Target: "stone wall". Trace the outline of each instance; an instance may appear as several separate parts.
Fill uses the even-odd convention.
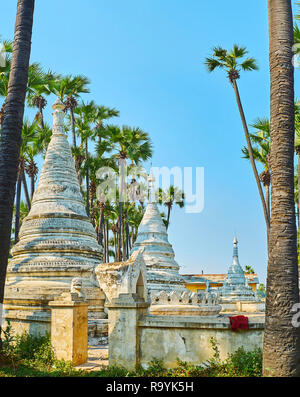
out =
[[[206,361],[212,357],[213,351],[209,340],[214,337],[218,344],[221,359],[225,359],[229,353],[232,353],[242,346],[247,350],[252,350],[257,347],[262,347],[263,343],[263,333],[264,325],[262,319],[250,319],[250,330],[244,330],[232,331],[227,317],[211,318],[212,319],[198,317],[197,319],[189,318],[149,316],[139,322],[140,336],[140,363],[143,367],[147,367],[150,361],[154,359],[162,359],[166,367],[171,368],[177,366],[177,358],[184,361],[197,365]]]
[[[232,331],[228,317],[224,315],[188,317],[180,316],[165,316],[149,315],[147,309],[149,303],[144,302],[135,294],[120,294],[118,298],[113,299],[108,306],[109,326],[109,365],[122,365],[129,369],[134,369],[137,365],[148,366],[152,359],[162,359],[166,367],[171,368],[177,366],[177,359],[199,365],[212,357],[213,353],[209,340],[214,337],[219,345],[221,359],[227,358],[228,353],[232,353],[242,346],[247,350],[252,350],[256,347],[263,347],[264,317],[263,313],[247,316],[249,320],[249,330]]]

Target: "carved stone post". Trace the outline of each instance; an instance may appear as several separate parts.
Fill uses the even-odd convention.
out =
[[[139,352],[140,334],[139,336],[138,324],[139,318],[147,314],[149,303],[145,302],[145,300],[136,294],[132,293],[121,293],[117,298],[113,298],[110,303],[105,306],[109,309],[108,317],[109,321],[109,365],[115,365],[122,366],[130,370],[134,370],[138,366],[140,361]]]
[[[76,294],[72,293],[66,293],[52,301],[48,303],[51,308],[51,343],[57,359],[63,359],[68,361],[72,361],[74,365],[79,365],[85,363],[88,357],[88,303],[86,302]]]

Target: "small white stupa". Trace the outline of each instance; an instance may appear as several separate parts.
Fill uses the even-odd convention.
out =
[[[130,254],[138,250],[143,250],[143,257],[147,267],[147,280],[149,293],[162,290],[170,292],[175,290],[181,292],[186,291],[184,278],[179,273],[180,268],[178,264],[174,259],[175,255],[172,246],[168,240],[168,235],[160,213],[153,193],[155,180],[151,171],[148,179],[150,192],[149,199],[144,216],[138,229],[137,238]]]
[[[179,273],[180,268],[178,264],[175,260],[174,250],[168,240],[168,235],[155,199],[154,183],[155,181],[151,171],[148,179],[150,192],[149,199],[144,216],[139,227],[136,241],[131,252],[131,256],[135,251],[140,251],[146,265],[147,275],[147,287],[149,298],[151,302],[150,310],[150,314],[161,315],[192,316],[209,316],[214,315],[220,312],[221,308],[217,301],[217,295],[208,293],[201,297],[185,288],[185,280]]]
[[[222,306],[223,310],[228,311],[234,310],[241,311],[244,309],[244,311],[260,311],[264,310],[264,304],[257,295],[248,284],[247,278],[246,278],[243,270],[239,262],[238,251],[238,242],[236,236],[234,236],[233,247],[233,259],[231,264],[228,270],[227,277],[225,281],[223,286],[217,289],[218,293],[220,297],[220,302]]]

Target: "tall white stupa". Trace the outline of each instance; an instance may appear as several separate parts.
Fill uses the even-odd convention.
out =
[[[28,330],[38,334],[50,330],[50,309],[47,303],[63,292],[69,291],[73,278],[82,278],[86,296],[89,304],[89,319],[97,319],[105,316],[103,308],[105,297],[101,289],[90,280],[94,268],[102,262],[103,254],[102,248],[98,245],[94,229],[86,213],[84,202],[81,192],[70,147],[64,129],[64,104],[58,99],[53,106],[53,131],[37,187],[32,200],[31,210],[23,222],[20,230],[19,241],[12,249],[12,258],[8,264],[5,292],[5,315],[11,322],[16,331]]]

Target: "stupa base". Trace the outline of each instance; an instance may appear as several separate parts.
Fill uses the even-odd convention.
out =
[[[36,277],[13,274],[8,274],[5,288],[4,305],[4,312],[5,320],[10,322],[13,334],[21,334],[25,332],[36,335],[43,335],[50,333],[51,315],[51,310],[48,303],[61,294],[70,291],[71,284],[73,275],[70,277],[63,276],[59,277],[48,275],[48,277]],[[88,312],[89,324],[101,319],[105,319],[107,316],[104,310],[105,295],[101,289],[93,285],[88,278],[83,279],[84,292],[89,305]]]

